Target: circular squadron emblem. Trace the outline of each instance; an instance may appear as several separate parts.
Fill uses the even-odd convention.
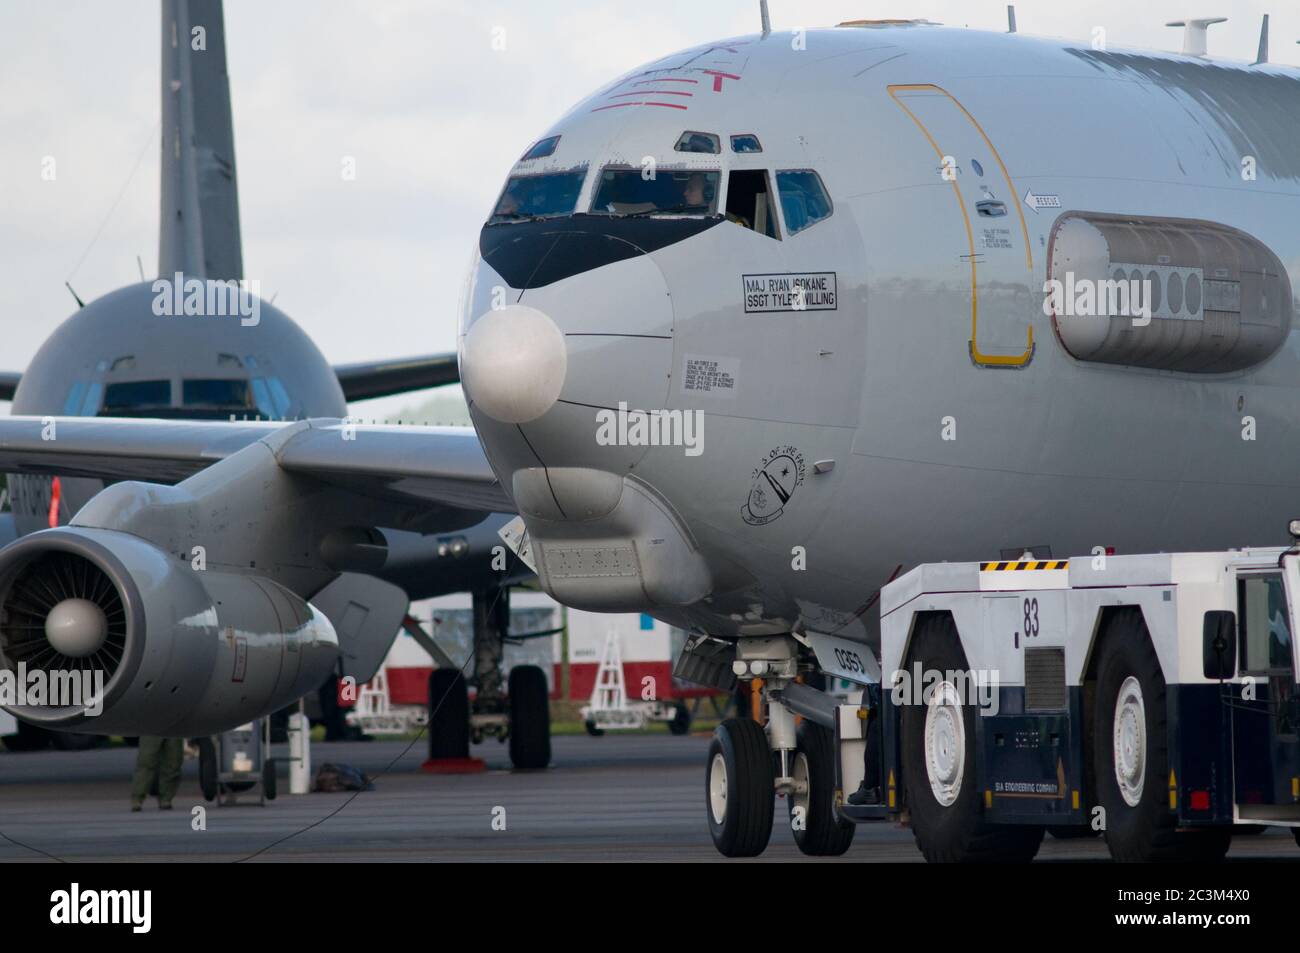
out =
[[[805,472],[804,457],[795,447],[781,446],[772,449],[753,472],[751,488],[748,499],[741,511],[742,519],[748,524],[758,526],[772,522],[781,516],[787,503],[804,480]]]

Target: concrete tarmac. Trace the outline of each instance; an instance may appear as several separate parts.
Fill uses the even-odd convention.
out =
[[[569,736],[554,738],[552,768],[539,772],[511,772],[506,747],[494,741],[474,747],[490,770],[475,776],[433,776],[420,772],[425,742],[316,743],[312,750],[314,766],[328,761],[350,764],[376,777],[374,790],[357,794],[283,795],[263,808],[253,796],[231,807],[208,804],[199,797],[196,762],[187,760],[174,811],[163,812],[151,801],[139,815],[129,812],[129,784],[135,758],[134,749],[0,754],[0,862],[47,861],[46,854],[70,861],[489,861],[718,861],[704,819],[704,762],[709,737],[612,733],[600,738]],[[911,832],[890,824],[859,826],[852,848],[835,862],[867,861],[920,862]],[[1288,831],[1270,830],[1262,835],[1236,838],[1229,859],[1300,859],[1300,850]],[[1100,839],[1060,841],[1047,837],[1038,861],[1109,861]],[[787,825],[785,801],[778,801],[772,843],[762,861],[826,862],[801,855]],[[193,830],[195,806],[206,808],[206,830]],[[287,772],[282,765],[279,786],[287,792]]]

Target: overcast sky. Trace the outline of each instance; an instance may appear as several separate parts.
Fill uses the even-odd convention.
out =
[[[434,2],[387,0],[227,0],[225,6],[246,273],[314,338],[330,361],[337,363],[454,349],[458,292],[479,228],[510,167],[526,145],[577,100],[628,68],[700,42],[758,29],[758,0],[561,0]],[[73,310],[65,279],[87,300],[138,279],[137,254],[149,278],[157,273],[159,5],[155,0],[0,0],[0,369],[22,369],[47,335]],[[1181,33],[1162,24],[1186,16],[1228,15],[1210,34],[1212,54],[1253,60],[1261,13],[1272,12],[1272,61],[1300,65],[1300,12],[1293,4],[1208,0],[1163,2],[1038,0],[1016,3],[1021,32],[1088,40],[1094,26],[1105,26],[1109,45],[1178,50]],[[770,0],[774,29],[826,26],[857,17],[918,17],[956,26],[1005,30],[1005,2]],[[360,405],[367,415],[393,413],[419,399],[398,397]],[[57,180],[41,181],[44,156],[57,158]],[[356,181],[340,177],[343,156],[356,157]],[[505,51],[493,50],[493,31],[504,27]]]

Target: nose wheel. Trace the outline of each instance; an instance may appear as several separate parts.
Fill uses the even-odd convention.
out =
[[[774,810],[774,776],[771,752],[764,730],[754,720],[730,718],[718,726],[709,747],[706,772],[706,810],[711,837],[718,851],[727,857],[751,857],[763,853],[771,836]]]
[[[811,856],[840,856],[851,846],[856,826],[837,817],[835,807],[835,756],[834,739],[832,730],[805,720],[798,728],[798,743],[791,771],[796,786],[788,797],[791,828],[797,845],[804,854]]]
[[[471,746],[492,737],[503,743],[508,742],[511,765],[518,770],[535,770],[547,767],[551,759],[549,686],[544,669],[534,665],[515,665],[504,680],[503,648],[510,628],[509,588],[473,592],[473,675],[469,678],[444,655],[430,678],[429,763],[440,771],[451,773],[464,769],[482,770],[482,761],[470,757]],[[472,683],[476,690],[471,702],[468,689]]]
[[[545,674],[539,666],[515,666],[510,672],[508,688],[509,722],[509,745],[511,762],[517,770],[535,770],[547,768],[551,757],[549,699],[549,689]]]

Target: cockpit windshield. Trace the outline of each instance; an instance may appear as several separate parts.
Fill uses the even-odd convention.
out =
[[[592,213],[626,217],[664,215],[704,216],[715,213],[720,173],[715,171],[675,171],[659,170],[655,175],[646,175],[641,168],[607,168],[602,170],[591,208]]]
[[[585,168],[562,172],[537,175],[514,176],[510,178],[489,220],[490,224],[572,215],[585,177]]]
[[[155,380],[103,383],[75,381],[65,403],[63,414],[70,416],[144,417],[171,419],[254,419],[281,420],[294,418],[302,413],[302,408],[292,401],[279,377],[268,377],[217,379],[188,379],[181,381],[181,404],[172,404],[172,381]]]
[[[103,405],[98,411],[98,416],[155,416],[166,412],[171,406],[171,380],[145,380],[110,383],[105,387]]]

